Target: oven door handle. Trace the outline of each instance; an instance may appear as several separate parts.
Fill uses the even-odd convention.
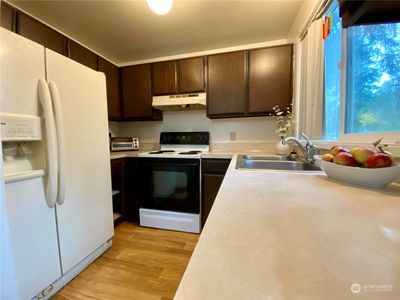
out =
[[[189,167],[194,166],[198,166],[201,164],[197,163],[161,163],[163,162],[157,163],[145,162],[144,164],[148,166],[159,166],[157,165],[166,166],[171,166],[175,167],[178,166]]]

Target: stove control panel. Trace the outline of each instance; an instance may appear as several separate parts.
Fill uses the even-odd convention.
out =
[[[209,132],[161,132],[160,135],[160,144],[167,145],[165,144],[176,145],[209,145],[209,136],[210,136]]]

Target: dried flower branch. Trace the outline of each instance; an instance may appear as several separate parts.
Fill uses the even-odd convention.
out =
[[[288,132],[292,125],[294,125],[295,121],[293,120],[293,116],[291,107],[287,107],[284,111],[278,106],[280,105],[275,105],[273,108],[274,113],[270,113],[270,116],[276,116],[277,126],[277,130],[275,130],[275,134],[276,132],[282,140],[283,139],[288,135]],[[289,105],[293,107],[293,103]]]

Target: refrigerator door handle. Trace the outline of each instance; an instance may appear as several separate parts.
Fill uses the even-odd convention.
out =
[[[47,168],[46,197],[47,205],[51,208],[56,205],[57,191],[57,181],[58,165],[57,144],[55,123],[51,100],[50,94],[47,83],[43,78],[40,78],[38,82],[38,97],[42,107],[45,127],[46,139]]]
[[[62,115],[62,110],[59,93],[58,87],[54,81],[49,81],[49,87],[50,93],[53,103],[54,112],[56,125],[58,146],[58,187],[57,204],[62,205],[64,202],[66,189],[65,178],[65,142],[64,127]]]

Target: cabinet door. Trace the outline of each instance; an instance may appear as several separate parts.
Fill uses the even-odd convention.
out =
[[[166,61],[152,64],[152,72],[153,94],[156,95],[169,95],[178,93],[177,82],[176,61]]]
[[[103,72],[106,77],[107,95],[108,117],[109,120],[116,121],[120,120],[121,116],[121,106],[119,92],[119,74],[118,67],[114,65],[106,60],[98,56],[98,71]]]
[[[22,13],[18,12],[17,17],[17,33],[46,47],[50,49],[63,55],[67,55],[66,39],[63,35],[40,22]]]
[[[95,70],[97,70],[98,60],[98,56],[94,53],[81,45],[71,40],[69,40],[69,58],[70,58],[86,66]]]
[[[125,67],[121,69],[122,91],[122,96],[123,118],[127,120],[153,120],[162,119],[162,115],[160,111],[157,111],[152,108],[151,85],[150,74],[150,65],[148,64]]]
[[[139,221],[139,204],[140,178],[141,174],[139,172],[139,158],[129,157],[125,158],[126,162],[126,194],[125,192],[126,198],[126,209],[127,207],[126,214],[129,220]]]
[[[203,186],[202,212],[201,216],[202,220],[202,225],[203,227],[205,223],[211,210],[212,206],[217,195],[224,178],[224,175],[216,174],[210,174],[207,173],[203,174]]]
[[[14,12],[13,8],[12,8],[3,1],[1,1],[1,26],[11,31],[15,30],[14,29]]]
[[[208,94],[207,113],[208,117],[213,118],[232,116],[241,116],[245,114],[246,86],[246,56],[244,51],[240,51],[209,56],[208,61]]]
[[[292,45],[281,46],[254,50],[249,51],[249,75],[248,114],[266,115],[272,111],[273,106],[278,105],[284,109],[290,106],[292,99],[292,62],[293,54]]]
[[[202,205],[201,203],[202,210],[201,214],[202,222],[203,227],[208,216],[223,180],[230,163],[230,159],[202,159],[201,163],[202,165]]]
[[[205,85],[204,62],[204,57],[193,58],[180,60],[178,62],[179,93],[184,93],[203,92],[205,89]]]

